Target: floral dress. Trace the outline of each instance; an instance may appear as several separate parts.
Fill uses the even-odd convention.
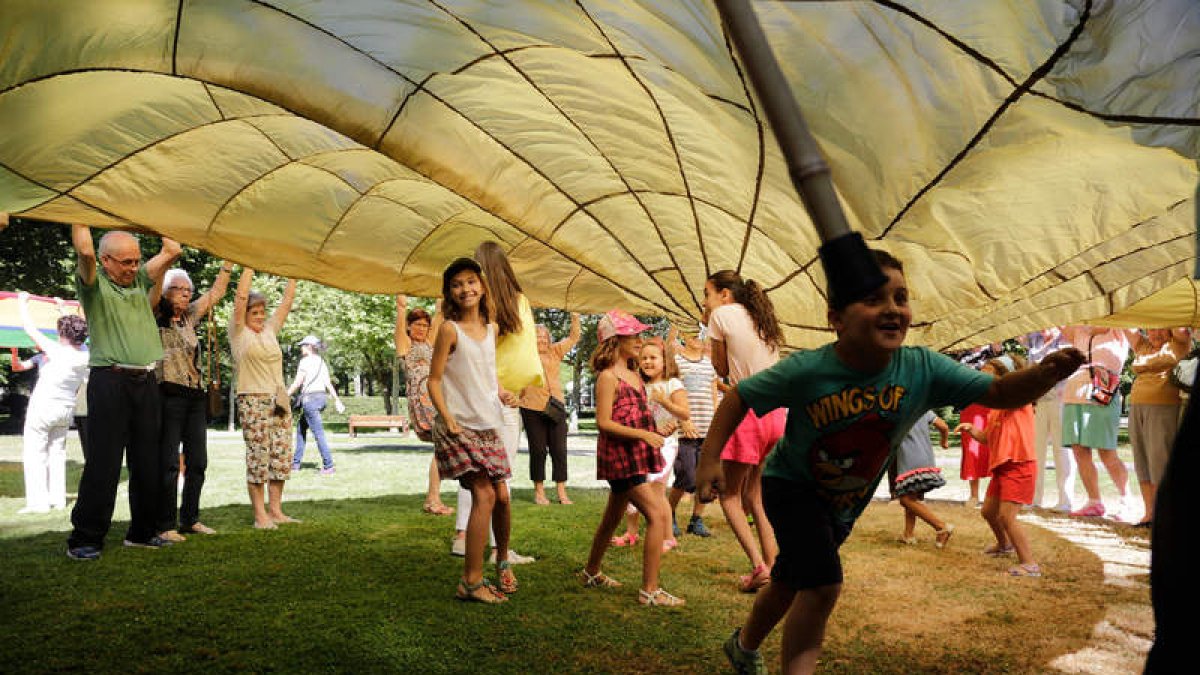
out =
[[[408,408],[410,420],[414,431],[420,440],[432,441],[433,421],[436,413],[428,392],[427,383],[432,359],[433,347],[426,342],[413,343],[405,359],[406,389],[408,397]]]
[[[666,465],[661,452],[644,441],[621,437],[600,432],[597,443],[597,478],[601,480],[618,480],[661,472]],[[613,422],[632,428],[657,431],[643,387],[635,388],[618,377],[618,387],[614,398],[611,418]]]

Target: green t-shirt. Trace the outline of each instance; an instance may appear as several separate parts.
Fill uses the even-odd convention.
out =
[[[763,475],[810,484],[838,520],[851,525],[872,498],[892,452],[915,422],[929,409],[947,405],[964,406],[985,395],[993,377],[962,365],[945,356],[921,347],[902,347],[882,372],[867,375],[847,367],[836,355],[832,343],[814,350],[797,352],[776,365],[740,382],[736,389],[747,406],[760,416],[780,407],[789,409],[785,432],[766,460]]]
[[[101,266],[97,264],[96,282],[90,286],[85,285],[77,272],[75,276],[76,290],[88,323],[90,351],[89,366],[100,367],[122,364],[135,366],[151,365],[164,357],[158,331],[149,303],[148,295],[153,285],[143,264],[131,286],[123,287],[111,282]]]

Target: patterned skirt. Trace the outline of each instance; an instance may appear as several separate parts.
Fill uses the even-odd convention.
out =
[[[932,467],[925,467],[909,471],[897,477],[893,494],[897,497],[907,495],[922,495],[928,492],[946,485],[946,480],[942,477],[940,468]]]
[[[511,471],[505,447],[497,431],[491,429],[483,430],[471,429],[460,426],[460,433],[456,435],[449,435],[441,418],[437,417],[434,421],[432,432],[436,460],[440,474],[443,479],[460,479],[473,472],[482,471],[493,481],[505,480],[511,477]]]

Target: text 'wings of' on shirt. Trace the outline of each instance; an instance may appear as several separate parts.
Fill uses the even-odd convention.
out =
[[[737,391],[747,406],[760,416],[782,406],[789,409],[785,433],[767,458],[763,475],[812,485],[820,499],[829,504],[833,517],[852,524],[872,497],[893,450],[916,421],[929,409],[947,405],[964,406],[986,394],[993,377],[966,367],[945,356],[921,347],[903,347],[895,353],[886,369],[871,375],[850,369],[835,355],[833,343],[814,350],[796,352],[780,363],[737,384]]]

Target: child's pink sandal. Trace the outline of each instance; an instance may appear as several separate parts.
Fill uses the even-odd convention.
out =
[[[632,546],[636,544],[638,540],[638,535],[635,533],[628,533],[625,535],[615,536],[610,539],[610,544],[615,547],[621,547]]]
[[[752,570],[751,574],[739,577],[739,591],[745,593],[754,593],[766,585],[770,579],[770,569],[764,564],[760,564]]]

